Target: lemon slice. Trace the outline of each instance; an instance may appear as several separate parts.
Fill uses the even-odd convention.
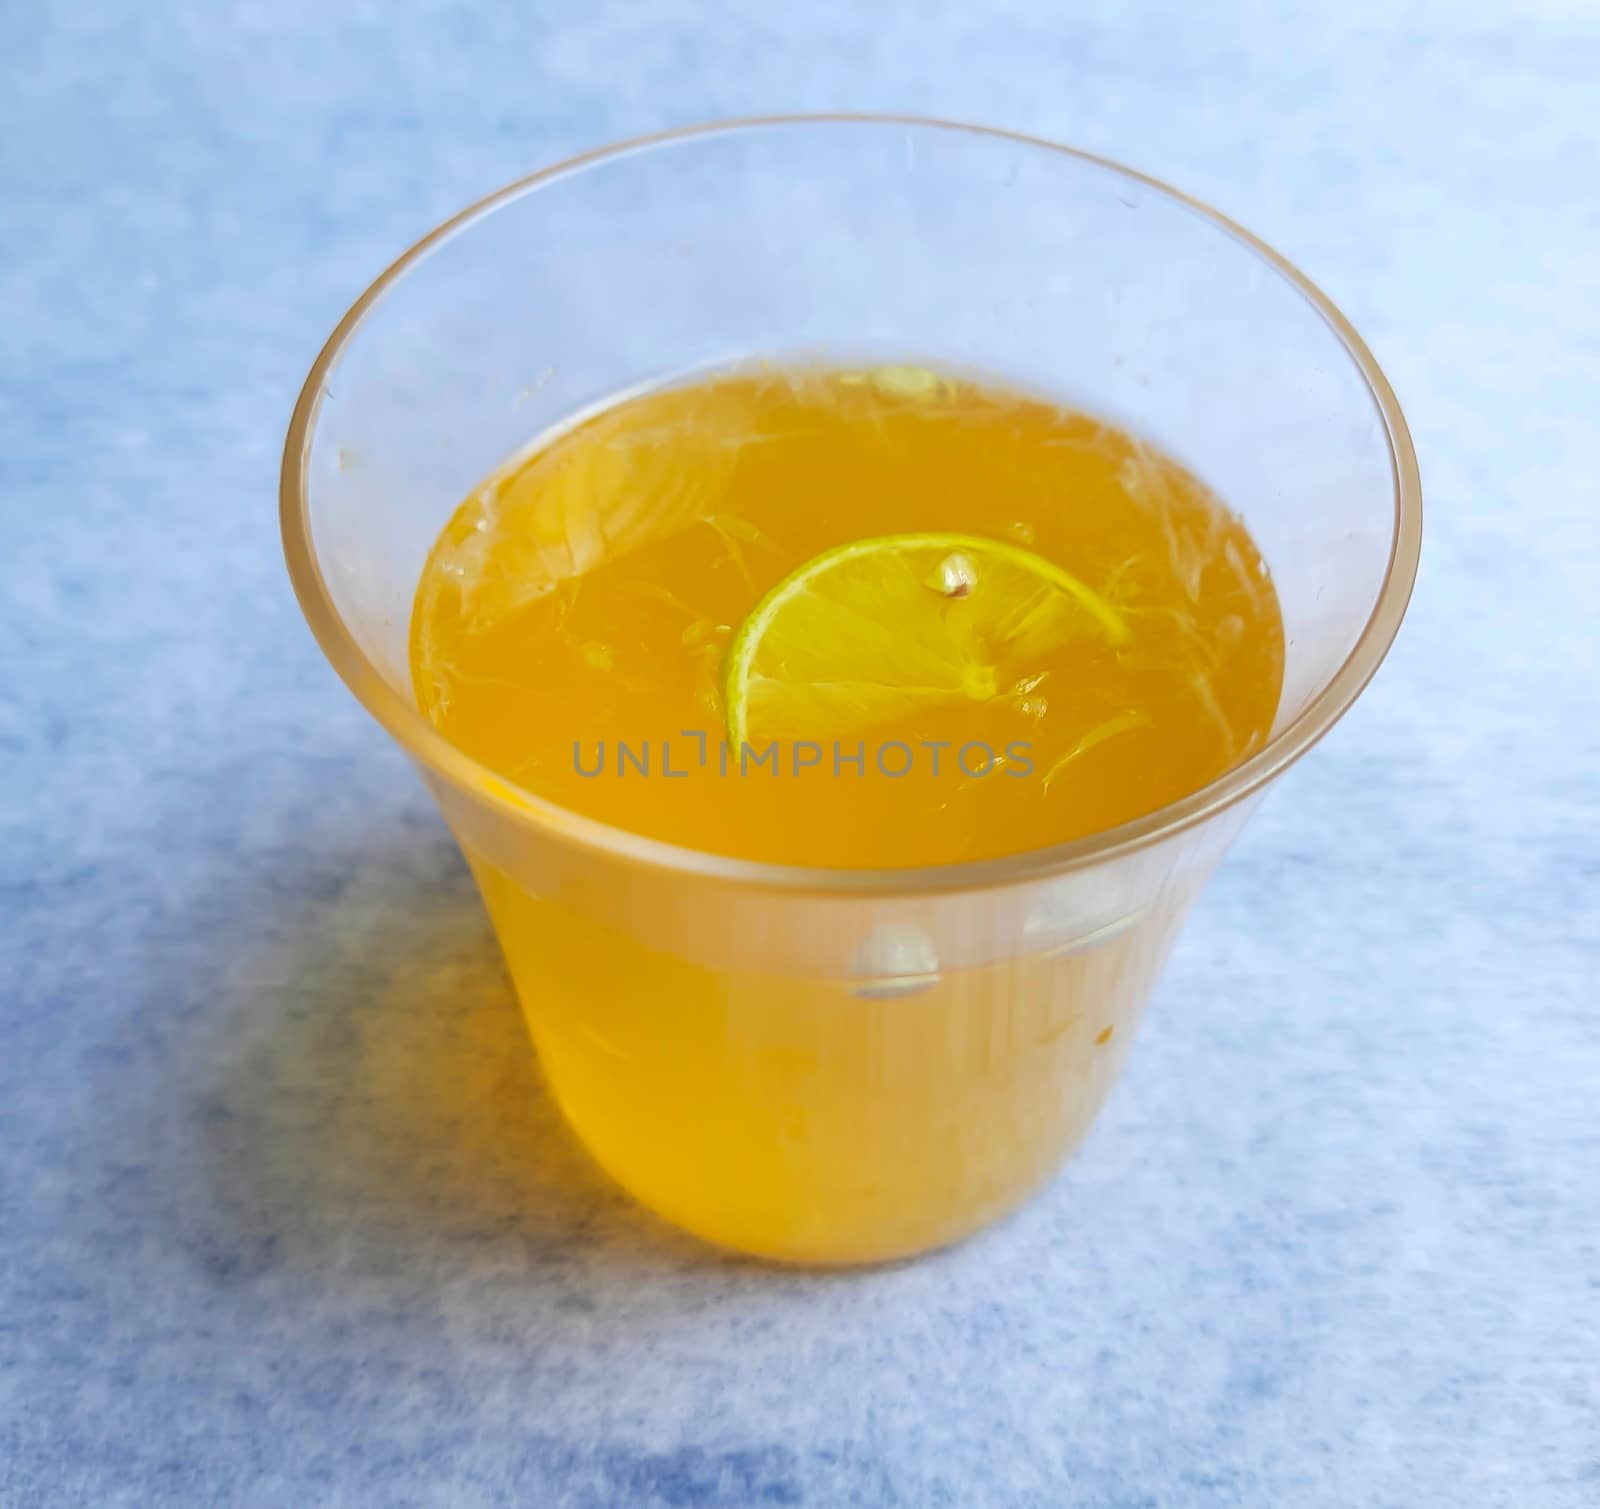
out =
[[[980,702],[1008,694],[1050,649],[1086,631],[1116,645],[1128,639],[1127,623],[1114,607],[1063,568],[1017,545],[965,534],[925,533],[868,538],[831,549],[807,562],[772,589],[742,626],[729,655],[724,692],[731,743],[845,735],[961,700]]]

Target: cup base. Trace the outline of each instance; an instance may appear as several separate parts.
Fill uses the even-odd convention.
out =
[[[1052,1176],[1084,1137],[1119,1075],[1181,909],[1148,913],[1117,935],[1068,953],[1023,955],[948,974],[914,995],[877,997],[841,980],[755,973],[697,964],[643,944],[577,910],[537,896],[479,858],[473,862],[551,1093],[580,1142],[619,1185],[665,1220],[719,1246],[784,1263],[833,1266],[893,1261],[960,1241],[1015,1209]]]

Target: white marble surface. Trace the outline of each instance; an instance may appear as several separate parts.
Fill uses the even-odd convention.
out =
[[[0,1015],[0,1504],[618,1505],[1225,1506],[1578,1509],[1600,1503],[1600,625],[1600,468],[1600,22],[1592,5],[912,5],[189,3],[82,1],[0,11]],[[597,1179],[555,1126],[463,868],[408,770],[321,663],[285,585],[274,528],[276,458],[292,397],[318,343],[368,277],[432,221],[497,184],[578,147],[668,123],[762,110],[832,106],[927,111],[1037,131],[1128,161],[1213,201],[1298,261],[1354,319],[1388,369],[1414,427],[1429,508],[1421,579],[1399,647],[1358,709],[1271,797],[1200,907],[1164,983],[1129,1077],[1079,1161],[1020,1217],[961,1250],[890,1271],[820,1279],[725,1262],[650,1222]]]

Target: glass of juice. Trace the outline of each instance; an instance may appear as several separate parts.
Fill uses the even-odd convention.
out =
[[[1328,300],[1268,248],[1214,212],[1132,171],[1046,142],[938,121],[791,117],[689,129],[592,153],[503,189],[436,230],[380,277],[342,321],[309,374],[285,446],[281,512],[290,571],[313,632],[354,693],[413,759],[460,843],[488,906],[551,1093],[596,1161],[653,1211],[715,1243],[782,1260],[829,1265],[889,1260],[958,1240],[1018,1205],[1081,1140],[1122,1067],[1160,967],[1199,889],[1271,781],[1319,738],[1361,692],[1397,632],[1415,574],[1421,526],[1417,466],[1397,403],[1368,351]]]

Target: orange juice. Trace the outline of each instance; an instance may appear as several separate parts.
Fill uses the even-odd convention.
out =
[[[410,655],[418,702],[443,734],[518,788],[628,831],[723,856],[827,867],[927,866],[1012,854],[1102,831],[1193,792],[1265,742],[1277,707],[1283,664],[1282,622],[1266,565],[1240,521],[1180,463],[1118,426],[980,377],[910,364],[798,364],[745,366],[630,397],[537,442],[474,490],[437,540],[416,593]],[[873,980],[742,979],[621,937],[475,862],[552,1087],[581,1136],[619,1180],[668,1216],[719,1241],[784,1257],[826,1261],[890,1256],[962,1234],[1016,1201],[1083,1132],[1111,1080],[1181,905],[1090,947],[945,974],[912,943]]]

